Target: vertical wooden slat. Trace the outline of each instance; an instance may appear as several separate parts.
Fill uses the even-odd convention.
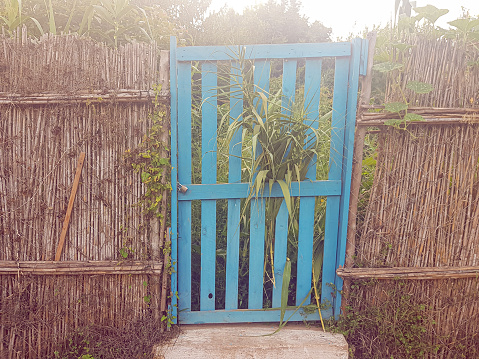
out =
[[[227,243],[226,272],[225,309],[238,309],[238,277],[239,255],[240,215],[241,199],[232,199],[228,201]],[[242,119],[241,115],[243,110],[243,98],[241,90],[242,82],[240,63],[233,62],[231,66],[231,92],[233,92],[230,99],[230,113],[232,117],[231,122],[235,119],[240,120]],[[229,145],[229,164],[228,183],[234,183],[241,182],[241,153],[242,149],[241,134],[241,128],[234,135]]]
[[[217,68],[216,64],[210,63],[202,63],[202,152],[202,184],[216,184],[217,168],[216,143],[217,119],[217,98],[216,94],[217,80]],[[216,200],[202,200],[201,205],[201,269],[200,302],[200,310],[215,310],[215,278],[216,256]]]
[[[308,294],[311,288],[313,248],[314,226],[315,197],[301,197],[300,204],[298,241],[297,278],[296,305],[299,305]],[[306,60],[305,71],[305,102],[304,106],[307,116],[304,122],[314,128],[318,129],[319,108],[321,77],[321,59]],[[306,175],[306,180],[316,180],[316,155],[312,160]],[[308,130],[308,136],[313,136],[313,130]],[[309,305],[310,299],[308,298],[304,303]]]
[[[191,95],[192,91],[191,78],[191,63],[179,62],[178,67],[178,131],[181,131],[181,136],[178,136],[178,179],[180,183],[191,183],[191,177]],[[178,223],[182,233],[178,232],[178,295],[179,297],[178,310],[191,309],[191,202],[182,201],[178,205]],[[176,191],[176,184],[172,183],[172,188]]]
[[[333,108],[331,130],[331,138],[329,168],[328,180],[334,180],[341,179],[342,169],[342,158],[344,138],[344,130],[346,111],[348,83],[349,58],[342,57],[336,59],[333,100]],[[321,300],[323,303],[333,304],[334,289],[330,286],[335,283],[336,256],[337,250],[338,222],[340,202],[340,196],[331,196],[327,197],[324,248]]]
[[[265,199],[261,198],[254,198],[251,202],[250,237],[249,285],[248,294],[248,309],[261,309],[263,305],[263,270],[264,264],[265,230]]]
[[[296,81],[297,61],[295,60],[285,59],[283,62],[283,71],[282,94],[282,108],[283,106],[282,112],[286,115],[291,115],[291,108],[293,104],[295,99]]]
[[[272,308],[279,308],[281,304],[282,285],[284,268],[285,268],[287,254],[288,226],[288,210],[285,201],[283,201],[276,218],[275,229],[275,237],[274,260],[274,268],[275,284],[273,291]]]
[[[258,199],[251,200],[250,229],[250,247],[248,303],[248,309],[260,309],[263,305],[263,271],[264,263],[265,229],[265,199]],[[256,61],[253,75],[256,87],[256,91],[262,91],[267,97],[269,90],[270,61],[263,60]],[[255,100],[254,106],[261,115],[262,101]],[[261,154],[261,148],[256,148],[256,155]]]
[[[286,262],[288,229],[288,211],[284,201],[283,202],[277,216],[275,226],[274,268],[275,284],[273,288],[272,308],[276,308],[281,306],[281,300],[282,284],[284,267]],[[291,113],[291,107],[294,103],[295,95],[296,76],[297,60],[283,60],[282,107],[282,113],[289,116]]]
[[[338,244],[336,264],[336,269],[340,266],[344,266],[346,247],[346,242],[348,226],[349,204],[351,188],[351,179],[353,160],[354,136],[358,88],[359,82],[360,58],[362,43],[364,43],[363,47],[367,47],[367,40],[355,39],[352,42],[352,54],[350,59],[349,76],[348,96],[347,101],[347,114],[345,126],[343,162],[342,169],[342,193],[340,205],[339,223]],[[334,312],[335,316],[339,315],[341,302],[341,293],[343,281],[340,277],[336,276],[335,286],[338,290],[334,306]]]
[[[256,86],[255,91],[259,91],[263,92],[267,97],[269,92],[270,78],[270,71],[271,65],[270,61],[264,60],[256,60],[254,66],[254,70],[253,74],[254,78],[254,82]],[[255,101],[254,105],[259,112],[262,105],[262,101]]]

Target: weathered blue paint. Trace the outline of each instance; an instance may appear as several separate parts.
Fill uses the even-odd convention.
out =
[[[304,192],[304,196],[301,196],[300,203],[298,242],[297,272],[302,274],[297,279],[296,305],[300,305],[304,297],[311,290],[314,225],[315,201],[315,196],[310,196],[308,192]],[[318,122],[314,120],[319,118],[319,109],[322,61],[318,59],[307,59],[305,66],[305,99],[304,108],[307,115],[304,123],[315,129],[318,129]],[[308,171],[306,175],[306,179],[312,181],[316,180],[316,155],[310,164]],[[308,136],[310,137],[314,136],[313,131],[309,129]],[[304,304],[311,303],[309,297]]]
[[[272,307],[280,307],[281,305],[282,284],[283,280],[283,274],[286,262],[287,254],[288,219],[289,215],[284,200],[277,215],[275,225],[275,235],[274,258],[273,260],[275,281],[273,289]]]
[[[178,181],[177,174],[177,114],[177,102],[178,98],[177,93],[177,72],[176,49],[176,38],[172,37],[170,40],[170,92],[171,96],[170,100],[171,146],[171,177],[172,189]],[[171,225],[170,230],[172,266],[171,283],[172,290],[176,290],[178,285],[177,268],[178,249],[177,240],[178,210],[177,192],[173,190],[171,194]],[[177,324],[177,310],[178,306],[176,292],[171,299],[170,309],[174,323]]]
[[[214,200],[235,198],[239,199],[249,197],[251,186],[247,183],[217,184],[205,185],[182,183],[188,187],[187,193],[178,193],[178,201],[188,201],[195,200],[216,199]],[[341,195],[341,180],[322,180],[313,182],[303,181],[299,183],[292,182],[290,193],[294,197],[306,194],[313,196],[320,196]],[[283,197],[283,193],[279,185],[275,182],[270,193],[269,187],[265,188],[264,193],[259,193],[264,197]]]
[[[248,309],[259,309],[263,308],[263,284],[264,278],[263,274],[264,266],[265,240],[265,199],[260,198],[251,200],[250,211],[250,236],[249,259]],[[253,75],[254,77],[255,91],[263,92],[267,97],[269,92],[270,69],[271,67],[270,61],[264,60],[255,61]],[[253,105],[262,117],[266,114],[262,111],[263,101],[256,98],[253,103]],[[262,149],[258,143],[253,151],[256,157],[260,156]],[[254,140],[252,145],[255,146]],[[260,170],[257,167],[256,171]]]
[[[353,51],[351,57],[349,73],[349,81],[347,107],[347,113],[345,129],[345,141],[342,170],[342,194],[340,204],[340,210],[337,257],[336,264],[336,269],[340,266],[344,266],[345,258],[348,219],[352,169],[353,159],[355,121],[355,111],[357,104],[358,87],[360,71],[365,69],[360,64],[360,57],[367,58],[367,54],[364,50],[368,45],[367,40],[354,39],[352,42]],[[341,293],[343,281],[339,276],[336,276],[334,284],[338,291],[334,307],[335,316],[338,317],[340,312],[341,298]]]
[[[298,58],[306,59],[305,86],[305,107],[309,115],[305,122],[317,125],[319,101],[321,74],[321,57],[336,57],[330,154],[328,180],[316,182],[316,166],[313,162],[307,174],[308,180],[292,184],[289,195],[300,197],[298,248],[298,271],[296,304],[300,304],[311,289],[315,199],[318,195],[327,197],[321,302],[331,304],[330,308],[322,311],[325,318],[339,315],[340,297],[334,288],[341,289],[342,283],[335,273],[336,267],[344,263],[355,116],[359,74],[365,73],[366,41],[355,40],[351,43],[262,45],[227,47],[196,47],[176,48],[176,41],[173,37],[171,44],[172,183],[180,182],[189,188],[186,193],[172,193],[172,200],[172,256],[173,264],[179,272],[172,274],[172,289],[175,293],[177,276],[179,323],[263,322],[277,321],[281,312],[277,309],[263,308],[263,275],[265,255],[265,198],[272,197],[282,198],[283,194],[278,184],[273,185],[271,192],[267,187],[260,198],[251,200],[249,259],[248,310],[238,310],[238,273],[239,259],[241,200],[250,196],[250,184],[241,182],[241,130],[236,134],[230,144],[228,184],[218,184],[216,178],[216,159],[217,103],[214,89],[217,85],[217,61],[233,60],[240,51],[246,59],[254,60],[254,82],[257,90],[268,96],[271,59],[283,59],[283,82],[282,86],[284,114],[289,116],[289,108],[294,101]],[[191,143],[192,61],[198,61],[202,74],[202,184],[192,184]],[[216,201],[220,199],[228,199],[225,309],[215,309],[216,216]],[[191,200],[201,200],[201,270],[200,311],[191,311]],[[288,250],[288,213],[284,201],[275,220],[274,269],[276,285],[273,289],[272,306],[276,308],[280,305],[282,278]],[[242,117],[243,99],[240,91],[229,99],[232,119]],[[232,80],[231,90],[240,89],[241,72],[234,60],[231,67]],[[290,320],[304,320],[300,309]],[[312,320],[319,319],[316,312],[307,317]],[[253,104],[260,110],[261,100]],[[294,312],[288,309],[285,318]]]
[[[348,82],[349,62],[349,58],[342,57],[336,59],[333,101],[333,107],[331,137],[329,168],[328,178],[331,180],[337,180],[341,179],[342,171],[342,163],[344,139],[344,131],[346,112]],[[335,282],[336,272],[336,259],[339,217],[340,196],[330,196],[327,198],[326,211],[325,232],[321,298],[322,302],[327,302],[334,306],[333,300],[335,293],[332,286]]]
[[[280,310],[276,309],[256,310],[251,310],[227,310],[205,311],[200,311],[184,312],[180,313],[180,322],[191,324],[218,323],[258,322],[279,322]],[[293,309],[286,310],[284,318],[290,321],[302,321],[307,320],[316,321],[320,320],[317,310],[311,313],[305,313],[304,309],[299,309],[295,314]],[[322,311],[323,320],[332,316],[332,309],[326,309]]]
[[[366,76],[367,72],[368,57],[369,41],[367,40],[361,40],[361,54],[360,58],[359,75],[364,76]],[[358,51],[357,46],[359,45],[353,45],[354,50],[353,53],[355,57],[357,55],[354,53]]]
[[[191,183],[191,76],[191,63],[180,62],[178,65],[178,130],[182,135],[177,137],[178,147],[178,181],[181,183]],[[178,303],[178,311],[191,309],[191,206],[191,202],[178,202],[178,209],[178,294],[179,298]],[[173,184],[173,190],[177,187]]]
[[[287,256],[287,248],[288,226],[289,214],[284,200],[277,215],[275,225],[275,238],[273,263],[274,267],[274,281],[272,304],[273,307],[281,307],[281,301],[283,274]],[[287,116],[291,116],[291,107],[294,103],[296,86],[297,60],[293,59],[285,59],[283,62],[283,71],[282,92],[283,96],[282,101],[282,112]]]
[[[260,198],[251,200],[250,231],[249,276],[248,301],[248,309],[259,309],[263,308],[263,273],[264,263],[265,241],[265,199]]]
[[[228,196],[228,211],[227,234],[226,280],[225,291],[225,310],[238,309],[238,283],[239,277],[238,273],[239,261],[240,226],[241,206],[241,200]],[[236,94],[230,98],[230,113],[232,117],[229,122],[231,123],[235,120],[242,120],[243,102],[241,89],[242,83],[240,64],[234,61],[231,66],[231,91]],[[234,134],[229,147],[229,162],[228,183],[237,183],[241,182],[241,153],[242,149],[241,134],[241,129]]]
[[[291,114],[291,106],[293,105],[295,98],[296,82],[297,60],[293,59],[285,59],[283,62],[283,71],[282,92],[283,96],[282,101],[282,111],[285,115],[290,116]]]
[[[210,62],[206,62],[201,65],[202,79],[202,104],[201,108],[202,112],[202,163],[201,168],[202,180],[202,184],[215,184],[217,175],[216,140],[217,114],[217,68],[216,64]],[[211,215],[201,216],[201,259],[200,310],[215,310],[215,286],[216,254],[216,200],[205,200],[201,202],[201,213],[207,213]]]
[[[182,47],[177,49],[177,61],[225,61],[237,59],[237,54],[243,51],[245,59],[271,59],[275,58],[286,59],[309,58],[349,56],[351,53],[351,44],[348,42],[340,43],[295,44],[252,45],[242,46],[210,46]]]

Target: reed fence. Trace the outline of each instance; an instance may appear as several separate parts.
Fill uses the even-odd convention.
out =
[[[28,38],[25,30],[12,38],[3,36],[0,41],[0,226],[0,357],[5,358],[54,358],[54,351],[68,346],[67,338],[88,325],[121,329],[137,322],[150,318],[160,333],[160,319],[166,308],[166,274],[163,250],[167,247],[166,228],[167,192],[163,193],[161,212],[163,219],[147,217],[138,204],[146,191],[138,175],[124,159],[125,151],[136,148],[151,125],[151,113],[158,110],[152,100],[166,101],[168,90],[168,53],[158,51],[155,45],[134,43],[113,49],[73,35],[63,36],[46,35],[35,41]],[[78,178],[76,195],[71,194],[79,158],[83,152],[85,158]],[[168,120],[165,116],[164,141],[168,142]],[[58,246],[66,222],[64,246]],[[71,216],[67,212],[70,201],[72,205]],[[54,261],[57,251],[60,261]]]
[[[361,355],[376,357],[472,358],[479,356],[479,203],[479,148],[478,67],[469,65],[479,56],[477,51],[458,40],[433,40],[416,37],[408,40],[414,46],[405,54],[397,54],[407,65],[401,76],[393,75],[394,79],[400,79],[399,86],[388,87],[386,102],[405,101],[399,88],[403,89],[410,107],[407,112],[422,114],[427,120],[398,128],[383,125],[386,119],[397,118],[398,114],[379,112],[380,107],[364,105],[357,125],[363,140],[367,129],[372,129],[370,137],[377,133],[376,167],[372,189],[359,194],[359,201],[367,199],[367,209],[358,215],[358,231],[353,231],[353,245],[345,268],[337,270],[348,285],[348,313],[375,313],[363,330],[358,333],[353,344]],[[412,80],[431,83],[435,90],[429,94],[418,95],[406,89],[406,83]],[[396,327],[385,338],[381,333],[384,324]],[[361,160],[355,162],[360,174]]]

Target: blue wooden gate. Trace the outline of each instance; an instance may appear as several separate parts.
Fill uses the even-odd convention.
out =
[[[172,190],[171,205],[172,275],[172,315],[180,323],[263,322],[279,321],[282,277],[287,255],[288,211],[283,204],[276,218],[274,246],[274,271],[277,285],[272,289],[272,299],[266,305],[264,299],[265,238],[265,197],[284,197],[277,182],[259,198],[252,198],[249,227],[248,280],[247,289],[238,287],[240,247],[241,200],[249,196],[251,184],[241,182],[241,133],[237,133],[230,143],[227,183],[217,183],[217,156],[218,106],[224,105],[225,99],[218,96],[218,69],[221,62],[235,62],[232,47],[177,47],[176,38],[172,38],[170,46],[171,88],[171,134]],[[322,61],[334,61],[334,85],[328,179],[316,181],[316,166],[311,165],[305,181],[292,183],[289,194],[300,198],[296,272],[296,305],[311,303],[308,297],[312,286],[313,232],[316,197],[321,196],[326,200],[326,213],[324,233],[324,257],[322,271],[321,302],[329,305],[322,312],[324,317],[338,316],[340,308],[342,282],[335,272],[339,265],[344,265],[354,134],[359,76],[366,72],[367,40],[356,39],[351,42],[307,44],[251,45],[233,48],[253,64],[253,83],[267,95],[269,91],[271,67],[282,63],[282,95],[290,102],[294,101],[299,75],[299,64],[304,65],[304,88],[304,97],[309,109],[308,121],[317,123],[319,112]],[[218,308],[216,301],[215,274],[218,255],[217,242],[217,203],[227,200],[227,209],[225,265],[224,307]],[[296,310],[289,309],[284,317],[293,320],[318,320],[318,311]],[[240,95],[229,98],[232,117],[240,117],[244,105]],[[231,78],[238,80],[230,86],[241,86],[241,70],[231,65]],[[247,307],[241,307],[238,298],[242,290],[247,290]],[[195,298],[199,298],[199,306],[192,307],[192,288],[198,288]],[[194,163],[195,153],[201,146],[201,171],[198,163]],[[192,267],[192,253],[196,253],[202,266]],[[191,209],[193,201],[201,201],[200,214]],[[192,146],[192,128],[202,140]],[[193,171],[200,171],[200,181],[193,183],[192,176]],[[201,217],[199,228],[192,229],[195,216]]]

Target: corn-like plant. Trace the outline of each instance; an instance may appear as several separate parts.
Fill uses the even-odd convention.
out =
[[[289,194],[292,182],[306,180],[308,170],[317,160],[325,158],[324,143],[329,144],[329,113],[320,118],[311,119],[309,115],[309,104],[300,101],[285,108],[284,104],[290,101],[285,101],[281,92],[266,93],[254,84],[252,73],[254,69],[253,64],[247,61],[240,55],[233,63],[239,66],[236,73],[241,73],[240,86],[228,85],[218,88],[219,96],[242,97],[244,104],[240,116],[233,117],[228,106],[220,106],[221,117],[219,129],[218,142],[227,148],[237,133],[241,133],[242,143],[242,162],[243,180],[250,183],[250,191],[243,208],[243,218],[247,219],[246,212],[252,199],[263,198],[276,182],[281,187],[283,198],[266,197],[266,247],[269,258],[265,263],[265,275],[276,285],[274,277],[274,253],[275,221],[281,205],[285,202],[290,218],[290,232],[297,232],[297,215],[299,202]],[[316,240],[315,247],[317,252],[314,257],[318,275],[322,264],[322,243]],[[220,79],[219,83],[230,84],[233,78]]]
[[[34,18],[29,16],[25,16],[22,12],[22,0],[2,0],[3,5],[0,14],[0,20],[2,24],[6,29],[8,33],[12,34],[14,30],[20,27],[28,20],[32,20],[40,31],[43,33],[41,26],[38,21]]]

